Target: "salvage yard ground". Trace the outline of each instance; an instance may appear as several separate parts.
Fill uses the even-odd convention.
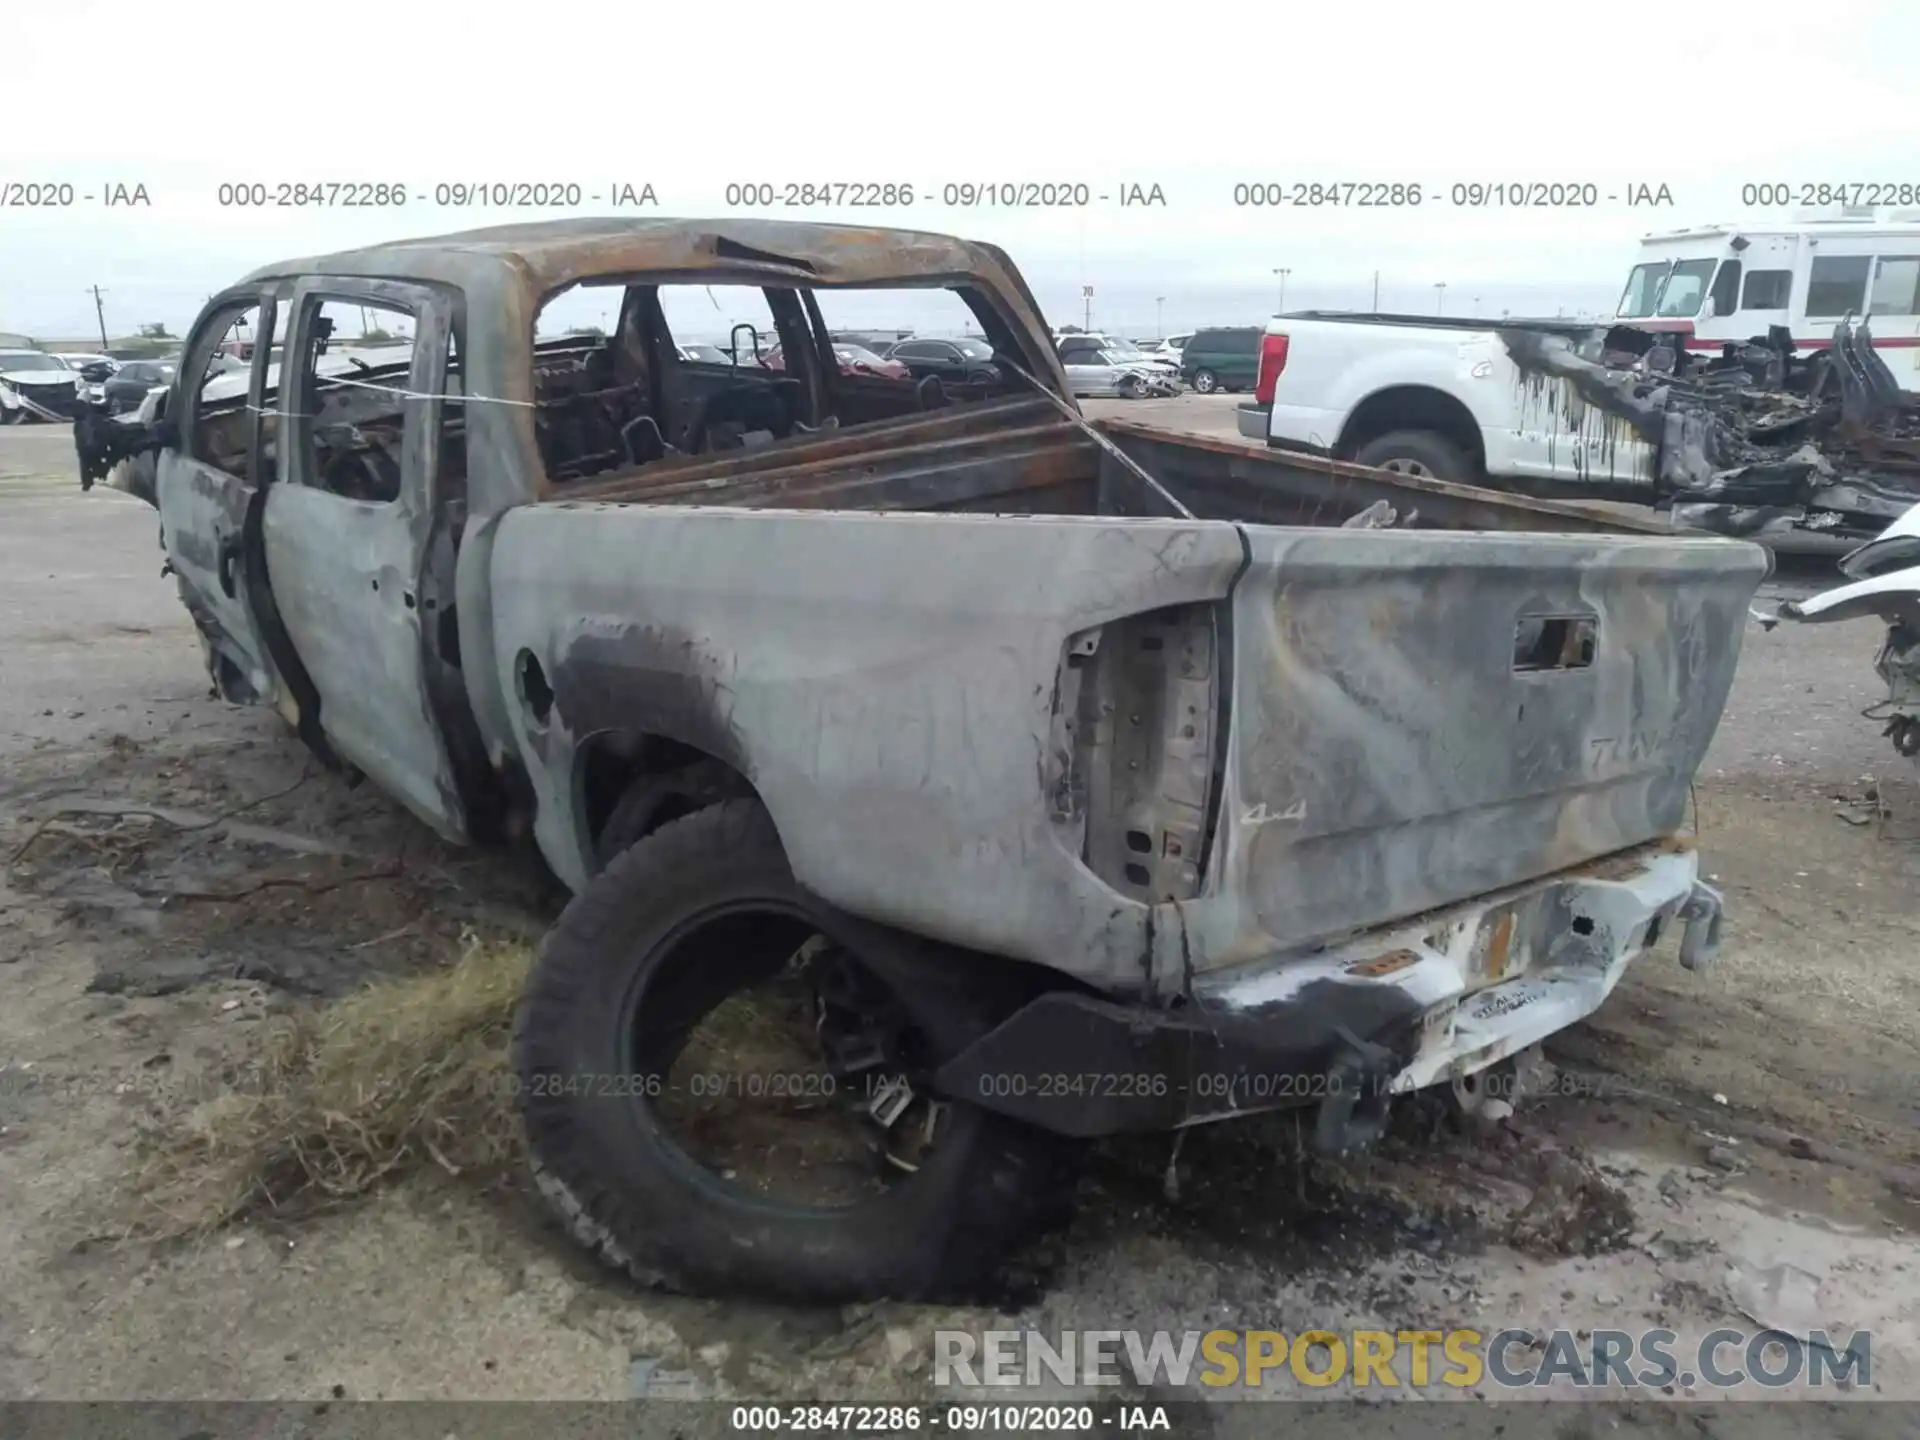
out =
[[[1820,1280],[1796,1312],[1759,1319],[1874,1330],[1875,1385],[1883,1396],[1920,1396],[1920,777],[1857,713],[1875,698],[1876,624],[1749,632],[1733,699],[1697,786],[1702,855],[1729,900],[1725,960],[1706,978],[1682,972],[1668,950],[1639,963],[1601,1014],[1550,1047],[1562,1084],[1481,1135],[1465,1133],[1438,1107],[1410,1106],[1382,1154],[1339,1167],[1296,1165],[1289,1122],[1259,1122],[1195,1132],[1169,1186],[1165,1142],[1108,1146],[1092,1163],[1074,1224],[1042,1245],[994,1306],[810,1311],[644,1294],[596,1269],[543,1221],[516,1178],[430,1168],[365,1200],[162,1243],[124,1234],[143,1127],[218,1089],[276,1012],[343,994],[370,978],[450,963],[470,934],[500,945],[539,934],[556,902],[510,858],[452,851],[375,792],[320,773],[273,715],[211,701],[193,628],[160,570],[153,510],[112,491],[79,492],[68,433],[42,425],[0,431],[0,845],[11,860],[0,895],[0,1395],[54,1398],[627,1398],[644,1376],[674,1374],[705,1395],[932,1398],[927,1357],[934,1328],[1229,1328],[1668,1327],[1687,1337],[1750,1320],[1752,1281],[1788,1261]],[[1230,437],[1230,396],[1089,406]],[[1760,602],[1820,588],[1817,569],[1772,578]],[[1762,1433],[1714,1411],[1692,1433]],[[1449,1424],[1477,1434],[1471,1407],[1450,1407]],[[1778,1434],[1819,1428],[1772,1411]],[[1627,1424],[1665,1433],[1672,1423],[1651,1413]]]

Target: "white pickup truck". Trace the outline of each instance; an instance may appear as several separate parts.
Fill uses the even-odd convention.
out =
[[[1624,419],[1585,402],[1573,387],[1521,369],[1502,335],[1518,330],[1561,337],[1596,353],[1605,328],[1582,322],[1513,321],[1496,330],[1476,321],[1388,315],[1304,312],[1277,317],[1267,327],[1254,399],[1239,406],[1238,429],[1248,438],[1404,473],[1465,483],[1489,478],[1517,491],[1595,494],[1597,487],[1625,499],[1655,499],[1653,450]]]
[[[1253,400],[1238,407],[1241,434],[1277,447],[1446,482],[1476,483],[1546,498],[1604,500],[1659,507],[1676,526],[1756,539],[1777,549],[1844,554],[1880,532],[1920,500],[1920,465],[1912,458],[1920,433],[1920,414],[1877,352],[1868,320],[1842,320],[1829,341],[1796,340],[1782,327],[1699,354],[1672,332],[1632,324],[1502,320],[1496,328],[1472,320],[1303,311],[1273,318],[1264,334]]]

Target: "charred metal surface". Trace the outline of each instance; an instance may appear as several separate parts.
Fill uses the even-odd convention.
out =
[[[1874,352],[1869,324],[1841,322],[1828,346],[1807,357],[1796,356],[1789,336],[1778,330],[1710,357],[1693,356],[1669,336],[1619,326],[1581,342],[1571,335],[1503,328],[1500,337],[1527,384],[1625,427],[1649,446],[1651,473],[1624,482],[1592,471],[1584,480],[1594,496],[1656,502],[1688,525],[1746,538],[1804,532],[1847,540],[1866,539],[1920,499],[1920,411]]]
[[[1073,428],[1054,423],[978,435],[918,442],[908,431],[898,446],[788,466],[770,457],[762,469],[676,482],[649,479],[611,497],[634,503],[846,508],[935,509],[1028,489],[1092,481],[1096,475],[1097,449]],[[548,502],[568,505],[571,499]]]
[[[1215,606],[1194,606],[1140,615],[1076,637],[1069,643],[1062,688],[1062,722],[1071,758],[1065,781],[1069,813],[1085,812],[1085,858],[1093,872],[1121,893],[1153,903],[1189,899],[1198,891],[1215,767],[1215,721],[1220,698]]]
[[[274,699],[277,688],[268,657],[246,597],[244,529],[255,491],[231,476],[170,451],[162,453],[156,496],[169,556],[183,594],[189,596],[207,646],[211,676],[217,689],[236,703]]]
[[[740,475],[763,476],[861,455],[977,435],[1002,435],[1056,422],[1056,412],[1042,400],[1028,399],[995,402],[930,414],[866,422],[783,447],[776,453],[734,452],[719,456],[690,456],[664,459],[647,466],[642,474],[616,474],[568,487],[564,498],[569,501],[592,501],[640,496],[655,488],[689,486],[698,481],[721,485]]]
[[[1416,528],[1577,533],[1672,533],[1662,521],[1568,501],[1536,499],[1455,483],[1182,433],[1127,420],[1104,419],[1095,423],[1202,517],[1281,525],[1338,526],[1383,499]],[[1127,486],[1103,487],[1103,513],[1129,513],[1122,506]]]
[[[408,278],[449,288],[463,295],[467,320],[464,354],[468,392],[511,403],[468,405],[470,514],[479,520],[548,492],[534,433],[534,322],[547,295],[582,280],[629,276],[694,283],[823,286],[868,284],[968,284],[987,300],[1026,349],[1025,362],[1055,393],[1067,394],[1067,384],[1036,303],[1010,260],[997,247],[917,231],[757,220],[587,219],[524,224],[394,242],[350,252],[287,261],[255,271],[248,283],[308,275]]]
[[[1649,840],[1680,826],[1690,781],[1712,735],[1735,670],[1750,600],[1768,565],[1760,548],[1711,539],[1531,537],[1362,530],[1336,532],[1250,530],[1251,566],[1235,588],[1236,666],[1230,755],[1216,860],[1203,897],[1183,908],[1197,966],[1236,963],[1491,890]],[[1595,640],[1591,662],[1578,668],[1515,669],[1516,629],[1532,617],[1590,617]]]
[[[1090,439],[1067,400],[1010,397],[877,419],[810,370],[796,341],[813,288],[888,283],[966,286],[1003,357],[1017,350],[1045,390],[1066,389],[1032,294],[997,248],[911,232],[767,222],[590,221],[507,227],[268,267],[254,289],[404,304],[419,324],[412,362],[328,394],[337,411],[397,441],[396,484],[378,500],[329,492],[324,426],[283,395],[276,473],[253,483],[162,449],[158,496],[184,586],[234,674],[285,699],[287,665],[310,677],[319,724],[343,755],[446,834],[466,838],[484,795],[516,808],[559,878],[578,889],[596,869],[587,796],[609,758],[709,756],[739,774],[770,811],[799,881],[849,915],[982,952],[1039,962],[1123,1002],[1210,998],[1267,1037],[1249,1058],[1342,1074],[1406,1059],[1409,1017],[1437,995],[1393,979],[1403,951],[1424,977],[1447,945],[1482,957],[1555,945],[1566,983],[1585,1004],[1632,947],[1625,919],[1692,883],[1670,863],[1658,895],[1576,915],[1556,898],[1514,910],[1506,936],[1409,932],[1351,976],[1386,988],[1323,990],[1300,975],[1355,932],[1458,905],[1667,833],[1721,710],[1764,554],[1755,547],[1645,535],[1664,523],[1112,423]],[[588,278],[625,283],[623,333],[658,311],[659,282],[766,284],[791,372],[763,382],[781,417],[706,447],[730,383],[623,373],[658,337],[596,362],[532,340],[541,302]],[[1133,1020],[1081,1006],[1088,1064],[1130,1045]],[[649,430],[611,407],[680,388]],[[1200,518],[1140,516],[1156,486]],[[1333,529],[1379,505],[1395,512],[1393,529]],[[1862,368],[1853,415],[1875,415],[1875,376]],[[300,308],[285,353],[306,354],[312,317]],[[539,420],[539,369],[565,394]],[[1251,990],[1215,983],[1257,961]],[[1156,1045],[1202,1044],[1178,1021]],[[262,635],[286,640],[279,681]]]
[[[1314,1107],[1316,1148],[1338,1151],[1366,1137],[1390,1096],[1481,1070],[1599,1008],[1633,960],[1669,936],[1680,934],[1683,960],[1695,933],[1688,914],[1696,907],[1709,924],[1717,911],[1697,881],[1698,859],[1688,846],[1660,842],[1375,930],[1304,956],[1270,956],[1196,979],[1179,1007],[1122,1004],[1072,991],[1041,996],[955,1056],[935,1078],[945,1093],[1066,1133],[1088,1136],[1167,1128],[1278,1108]]]
[[[73,431],[83,490],[106,478],[116,466],[150,454],[173,437],[172,428],[164,425],[145,425],[130,417],[114,417],[102,406],[82,402],[73,419]],[[151,465],[146,470],[144,486],[128,487],[128,492],[157,506],[157,497],[152,486]]]
[[[1334,1067],[1358,1043],[1376,1067],[1368,1088],[1376,1094],[1414,1056],[1424,1004],[1400,987],[1321,979],[1279,1002],[1237,1010],[1202,1002],[1176,1010],[1118,1003],[1077,992],[1057,991],[1036,999],[944,1065],[934,1078],[941,1091],[1059,1133],[1085,1137],[1163,1130],[1255,1111],[1321,1103],[1328,1099]],[[1059,1084],[1059,1077],[1086,1077],[1071,1084]]]
[[[841,908],[937,938],[1065,968],[1112,985],[1137,986],[1150,958],[1149,905],[1105,885],[1083,863],[1081,831],[1054,817],[1045,782],[1056,691],[1068,637],[1147,611],[1223,600],[1243,560],[1239,532],[1224,523],[1158,521],[1118,526],[1096,518],[1038,516],[1015,523],[992,517],[612,505],[592,517],[542,504],[504,516],[491,552],[494,669],[511,677],[533,656],[553,689],[546,719],[524,693],[510,703],[517,750],[532,757],[542,848],[565,880],[591,873],[574,798],[576,750],[595,730],[659,730],[735,764],[769,807],[801,881]]]

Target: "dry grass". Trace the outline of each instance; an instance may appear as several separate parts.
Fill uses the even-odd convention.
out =
[[[194,1107],[147,1136],[130,1187],[142,1213],[142,1227],[189,1234],[263,1211],[298,1212],[363,1194],[400,1175],[432,1164],[452,1174],[497,1175],[517,1165],[525,1154],[508,1052],[513,1016],[534,955],[524,944],[470,941],[460,959],[447,969],[378,981],[344,999],[278,1020],[264,1039],[256,1072],[240,1089]]]

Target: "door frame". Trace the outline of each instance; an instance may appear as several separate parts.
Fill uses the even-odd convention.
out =
[[[428,677],[434,618],[422,592],[439,509],[440,427],[458,301],[447,287],[356,276],[308,275],[294,281],[284,302],[290,307],[278,404],[280,467],[263,515],[263,543],[296,545],[308,575],[338,567],[342,581],[325,624],[315,611],[316,629],[352,631],[358,611],[375,641],[397,623],[403,643],[380,652],[412,690],[411,695],[318,694],[317,717],[331,747],[442,834],[458,842],[468,839],[467,805],[449,750],[445,726]],[[326,490],[313,472],[313,417],[305,414],[305,369],[316,317],[328,301],[401,310],[412,318],[413,334],[404,383],[399,492],[391,502],[359,501]],[[348,549],[336,543],[350,535],[399,555],[402,585],[362,595]],[[333,511],[340,524],[279,532],[276,516],[295,510]],[[278,603],[312,611],[315,597],[282,593]],[[282,575],[282,591],[300,576]]]

